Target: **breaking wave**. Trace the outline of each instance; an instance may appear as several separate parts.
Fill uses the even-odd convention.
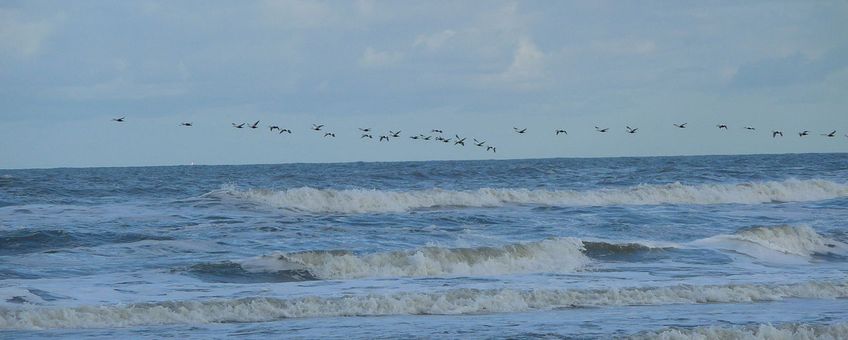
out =
[[[589,258],[583,253],[584,247],[580,240],[572,238],[555,238],[534,242],[512,244],[500,247],[450,248],[431,246],[408,251],[398,251],[359,255],[346,251],[313,251],[286,253],[277,253],[242,262],[241,266],[246,270],[252,272],[281,272],[301,270],[307,270],[310,274],[322,279],[345,279],[371,277],[466,276],[545,272],[572,272],[580,269],[590,262]]]
[[[445,207],[495,207],[510,204],[532,204],[558,206],[652,205],[671,204],[757,204],[775,202],[812,201],[848,196],[848,185],[824,180],[791,180],[782,181],[756,182],[737,184],[718,184],[686,185],[679,183],[660,185],[641,185],[624,188],[611,188],[585,191],[565,190],[542,190],[498,188],[488,188],[466,191],[435,189],[412,191],[392,191],[361,189],[336,190],[305,187],[282,190],[252,189],[243,190],[232,186],[226,186],[219,190],[208,193],[202,197],[228,198],[253,202],[275,207],[315,213],[359,213],[400,212],[418,209]]]
[[[829,254],[842,255],[848,255],[848,244],[821,236],[811,227],[804,225],[797,226],[785,225],[780,226],[760,227],[747,228],[730,235],[719,235],[696,241],[692,244],[706,246],[734,251],[765,260],[778,260],[788,259],[784,256],[775,259],[775,255],[787,255],[798,258],[807,259],[815,255],[825,255]]]
[[[595,290],[573,290],[459,289],[437,292],[410,292],[332,297],[313,296],[288,299],[264,298],[250,298],[202,301],[177,301],[123,305],[44,308],[27,306],[15,309],[0,309],[0,329],[96,328],[170,324],[252,322],[272,321],[288,318],[358,316],[492,313],[592,306],[650,305],[713,303],[742,303],[780,300],[790,298],[848,298],[848,283],[818,282],[801,283],[777,285],[756,285],[678,286],[643,288],[619,288]]]
[[[673,328],[657,332],[648,332],[632,336],[631,339],[660,339],[664,340],[703,339],[748,339],[752,340],[763,339],[800,339],[804,340],[821,339],[848,339],[848,323],[837,323],[830,325],[790,324],[775,326],[768,324],[732,327],[713,326],[707,327],[698,327],[689,329],[681,328]]]

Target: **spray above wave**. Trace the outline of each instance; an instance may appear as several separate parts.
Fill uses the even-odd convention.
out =
[[[695,241],[693,245],[710,247],[729,250],[745,254],[759,259],[773,261],[798,260],[796,259],[806,260],[817,254],[823,255],[827,254],[848,255],[848,244],[821,236],[813,228],[803,225],[799,226],[782,225],[766,227],[756,227],[743,229],[731,235],[719,235]]]
[[[290,299],[256,298],[204,301],[180,301],[113,306],[88,306],[64,308],[25,308],[0,310],[0,329],[33,329],[119,327],[144,325],[272,321],[288,318],[391,315],[464,314],[515,312],[540,309],[567,308],[586,306],[656,305],[692,303],[741,303],[782,300],[788,298],[848,298],[848,283],[809,282],[782,285],[763,285],[677,286],[654,288],[629,288],[594,290],[570,290],[460,289],[438,292],[402,292],[380,295],[361,295],[338,297],[324,297],[314,296]]]
[[[768,324],[763,324],[747,326],[729,327],[714,326],[706,327],[699,327],[687,329],[681,328],[674,328],[656,332],[648,332],[630,337],[632,339],[663,339],[667,340],[678,339],[748,339],[752,340],[763,339],[844,339],[848,338],[848,323],[838,323],[830,325],[790,324],[775,326]]]
[[[556,238],[534,242],[514,244],[498,247],[459,248],[425,247],[410,251],[398,251],[359,255],[344,251],[313,251],[290,253],[277,253],[242,262],[241,266],[250,272],[275,272],[299,270],[306,270],[317,278],[326,279],[345,279],[369,277],[413,277],[436,276],[466,276],[545,272],[572,272],[580,269],[591,261],[583,252],[584,248],[582,241],[571,238]]]
[[[485,188],[467,191],[433,189],[413,191],[393,191],[358,189],[339,190],[304,187],[277,191],[261,189],[242,190],[232,186],[226,186],[220,190],[209,193],[204,197],[234,198],[276,207],[308,212],[323,213],[329,212],[344,213],[401,212],[409,210],[442,207],[495,207],[510,204],[532,204],[558,206],[654,205],[667,204],[755,204],[775,202],[812,201],[848,196],[848,185],[824,180],[792,180],[737,184],[720,184],[686,185],[679,183],[660,185],[641,185],[625,188],[612,188],[586,191],[564,190],[540,190],[499,188]]]

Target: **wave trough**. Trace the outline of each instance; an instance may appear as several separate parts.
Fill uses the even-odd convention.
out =
[[[412,191],[392,191],[361,189],[334,190],[305,187],[281,190],[253,189],[240,189],[233,186],[226,186],[219,190],[208,193],[203,197],[226,198],[249,201],[274,207],[314,213],[367,213],[400,212],[418,209],[446,207],[495,207],[511,204],[529,204],[559,206],[655,205],[673,204],[756,204],[776,202],[815,201],[848,196],[848,185],[825,180],[801,180],[791,179],[783,181],[755,182],[736,184],[718,184],[688,185],[677,183],[658,185],[641,185],[624,188],[609,188],[585,191],[567,190],[537,190],[514,188],[484,188],[466,191],[435,189]]]

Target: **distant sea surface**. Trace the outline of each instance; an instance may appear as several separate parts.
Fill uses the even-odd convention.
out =
[[[0,338],[255,338],[557,338],[766,337],[770,336],[848,338],[848,154],[778,155],[323,164],[0,170]]]

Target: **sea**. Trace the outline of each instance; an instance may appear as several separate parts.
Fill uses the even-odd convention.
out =
[[[505,338],[526,339],[591,338],[686,339],[691,338],[848,339],[848,153],[767,155],[306,164],[0,170],[0,339],[64,338],[143,339],[394,338]]]

